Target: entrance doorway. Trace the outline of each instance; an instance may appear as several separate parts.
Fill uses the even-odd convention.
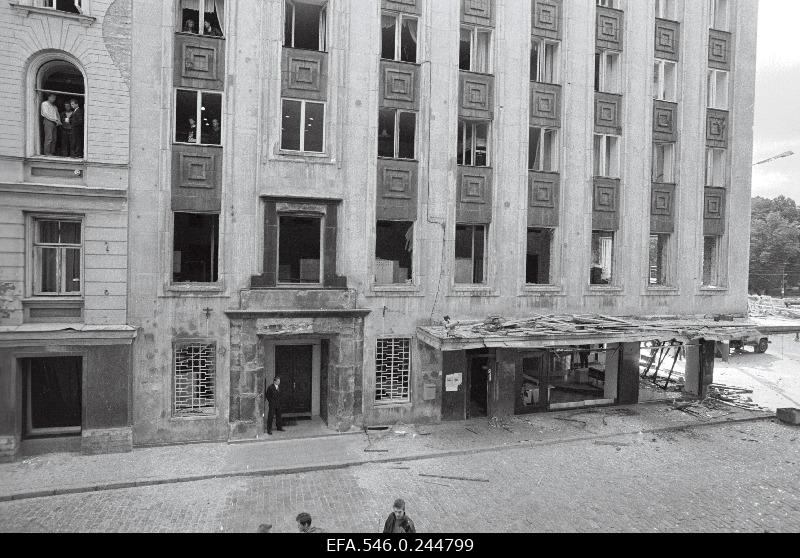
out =
[[[488,386],[490,379],[491,368],[490,365],[491,359],[487,356],[474,356],[469,358],[469,399],[467,409],[467,419],[484,417],[488,417]]]
[[[312,383],[314,355],[314,345],[275,345],[275,373],[281,377],[280,389],[282,393],[281,399],[283,414],[289,416],[312,416]]]
[[[23,362],[25,374],[25,437],[42,437],[80,434],[82,421],[82,356],[69,357],[29,358]]]

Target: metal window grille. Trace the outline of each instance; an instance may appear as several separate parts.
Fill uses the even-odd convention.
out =
[[[215,411],[215,344],[191,343],[176,347],[174,367],[175,378],[174,383],[174,415],[184,415],[209,414]]]
[[[410,393],[411,347],[410,339],[399,338],[377,339],[376,362],[376,382],[375,401],[384,403],[389,402],[408,402]]]

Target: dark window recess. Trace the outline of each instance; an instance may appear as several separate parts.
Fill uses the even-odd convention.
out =
[[[326,9],[324,5],[320,5],[291,2],[286,2],[284,36],[284,46],[300,49],[319,51],[325,51],[325,41]]]
[[[174,213],[173,265],[173,283],[213,283],[218,281],[218,231],[219,215],[212,214]]]
[[[299,151],[301,146],[300,140],[301,138],[301,115],[302,103],[299,101],[283,100],[283,107],[282,130],[282,142],[281,149]]]
[[[387,221],[378,221],[376,229],[376,248],[375,252],[376,258],[375,280],[376,284],[403,284],[411,282],[413,277],[412,263],[413,259],[413,222]]]
[[[551,254],[553,238],[553,229],[529,228],[527,234],[526,275],[526,283],[531,284],[546,285],[551,283]]]
[[[403,18],[401,29],[400,56],[400,61],[407,62],[416,63],[417,59],[417,20],[409,18]]]
[[[321,264],[322,246],[321,235],[322,221],[320,217],[290,216],[283,215],[279,217],[278,277],[278,283],[321,283]]]
[[[44,6],[54,8],[59,11],[78,14],[82,13],[80,6],[81,4],[81,0],[44,0]]]
[[[395,60],[395,40],[397,25],[397,18],[392,15],[383,15],[381,20],[382,30],[381,36],[382,40],[382,47],[381,58],[388,60]]]
[[[63,60],[55,60],[43,64],[37,75],[37,99],[38,144],[41,155],[66,157],[83,158],[84,144],[84,132],[86,119],[85,86],[82,73],[73,65]],[[73,100],[78,108],[77,113],[72,105]]]
[[[175,141],[182,143],[195,143],[211,145],[220,145],[221,141],[222,109],[222,94],[184,90],[178,89],[176,95],[175,126]]]
[[[324,105],[319,103],[306,103],[305,115],[304,144],[304,151],[319,152],[323,152],[324,122]]]
[[[201,34],[207,36],[221,37],[223,27],[222,23],[224,10],[224,5],[223,0],[181,0],[181,31],[186,33]]]
[[[415,159],[415,146],[416,114],[409,112],[400,112],[393,109],[380,109],[379,114],[378,139],[378,155],[381,157],[407,159]]]
[[[281,149],[294,151],[313,152],[321,153],[324,149],[324,104],[304,101],[283,100]]]
[[[461,29],[460,35],[459,54],[459,70],[470,71],[471,69],[471,55],[472,33],[469,29]]]
[[[530,54],[530,81],[538,81],[539,77],[539,54],[540,42],[535,40],[532,43]]]
[[[613,281],[614,232],[600,231],[592,231],[592,264],[590,270],[590,285],[610,285]]]
[[[666,251],[669,235],[664,234],[650,235],[649,250],[649,284],[662,286],[667,284],[666,277]]]
[[[455,283],[460,284],[481,284],[485,282],[485,241],[486,229],[485,225],[457,225],[455,241]]]
[[[600,78],[602,59],[602,55],[599,53],[595,53],[595,61],[594,84],[594,90],[599,93],[600,90]]]
[[[390,158],[394,157],[395,133],[395,117],[396,111],[393,109],[380,109],[379,114],[378,155],[381,157],[386,157]]]
[[[488,124],[476,122],[459,121],[459,133],[457,143],[458,152],[457,155],[457,164],[465,166],[475,166],[484,167],[488,165]]]
[[[26,428],[27,435],[61,434],[80,430],[82,422],[82,357],[50,357],[27,359],[27,387],[25,396],[27,401]]]

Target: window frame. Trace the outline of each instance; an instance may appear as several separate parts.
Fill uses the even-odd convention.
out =
[[[303,155],[313,155],[318,156],[327,154],[327,132],[326,125],[327,101],[321,101],[302,99],[290,97],[281,97],[281,107],[280,114],[281,122],[280,151],[286,154]],[[300,122],[300,150],[289,149],[283,146],[284,141],[283,136],[283,127],[282,122],[285,117],[284,108],[284,103],[288,101],[301,103]],[[305,150],[306,129],[305,130],[306,110],[306,106],[308,103],[321,105],[323,118],[322,129],[322,151],[309,151]]]
[[[327,215],[322,213],[297,211],[277,211],[276,216],[277,232],[276,236],[275,257],[275,281],[276,287],[311,288],[324,286],[325,282],[325,235]],[[308,218],[318,219],[320,227],[319,275],[319,280],[316,282],[286,282],[280,280],[280,265],[281,217]]]
[[[63,13],[76,13],[63,10],[57,9],[57,0],[37,0],[33,3],[36,7],[40,7],[46,9],[51,9]],[[82,0],[73,0],[73,6],[78,10],[77,14],[86,15],[84,9]]]
[[[85,281],[85,216],[73,214],[50,214],[37,213],[28,215],[29,229],[28,254],[27,259],[29,264],[30,274],[27,279],[27,291],[32,298],[49,299],[83,299],[84,295]],[[47,221],[64,222],[77,222],[80,226],[80,244],[56,243],[42,243],[37,240],[39,236],[38,223]],[[37,247],[53,248],[57,249],[57,272],[59,291],[54,293],[41,292],[40,272],[41,268],[41,259],[38,255]],[[62,263],[64,258],[63,253],[69,249],[80,249],[80,290],[76,292],[68,292],[64,290],[67,275],[63,275]]]
[[[220,91],[200,89],[201,90],[179,87],[175,87],[174,96],[174,109],[172,127],[172,144],[203,146],[204,147],[224,147],[225,129],[227,118],[224,118],[225,108],[225,99],[224,92]],[[197,141],[193,142],[183,141],[177,141],[178,94],[180,91],[192,93],[196,93],[196,111],[195,120],[197,128]],[[204,143],[200,141],[202,138],[202,100],[204,94],[217,95],[220,97],[220,144]]]
[[[718,235],[703,235],[703,246],[701,264],[701,289],[715,289],[724,288],[721,270],[721,263],[722,261],[720,252],[721,248],[721,241],[723,237]],[[707,283],[706,279],[705,267],[706,261],[706,243],[707,239],[714,239],[714,248],[709,275],[710,279]]]
[[[394,132],[393,137],[394,141],[393,152],[393,156],[389,157],[385,155],[377,154],[380,158],[405,161],[416,161],[418,152],[417,133],[418,126],[417,117],[417,112],[409,110],[386,107],[379,108],[379,118],[381,112],[390,111],[394,112]],[[413,157],[409,158],[404,157],[400,157],[400,120],[401,114],[411,114],[414,118],[414,136],[412,141],[413,145]],[[380,125],[378,131],[380,132]]]
[[[727,184],[727,149],[720,148],[706,147],[706,162],[705,187],[712,187],[725,188]]]
[[[598,6],[605,7],[613,9],[618,9],[617,3],[616,0],[596,0],[596,5]]]
[[[390,337],[380,336],[376,339],[375,348],[375,371],[373,393],[373,402],[376,407],[380,407],[398,405],[406,405],[412,403],[412,388],[413,384],[412,380],[413,366],[413,337]],[[379,399],[378,395],[379,383],[378,385],[379,357],[383,352],[380,343],[390,341],[394,342],[392,346],[399,341],[404,343],[407,348],[407,370],[400,372],[400,383],[402,388],[403,383],[407,384],[405,397],[386,399]],[[397,360],[394,350],[389,356],[392,361]],[[395,378],[395,373],[391,371],[392,378]],[[383,358],[385,363],[390,358]],[[391,383],[395,385],[396,381],[393,379]]]
[[[538,44],[537,57],[537,75],[531,81],[538,83],[551,84],[558,84],[560,81],[560,57],[561,43],[560,41],[536,37],[532,37],[531,50],[533,50],[534,46]],[[548,46],[553,46],[553,55],[550,67],[552,75],[552,82],[545,79],[547,72],[548,65],[546,63],[548,58],[547,51]]]
[[[656,18],[674,21],[676,21],[675,12],[676,14],[676,9],[675,0],[655,0],[655,10]]]
[[[492,75],[494,70],[493,50],[494,34],[492,28],[475,25],[469,25],[461,24],[459,28],[459,43],[461,40],[461,34],[464,30],[468,30],[470,34],[470,62],[468,70],[461,69],[459,60],[459,67],[460,71],[468,71],[472,73],[487,75]],[[484,72],[476,69],[478,57],[476,55],[478,51],[478,35],[485,32],[490,37],[487,44],[486,61],[486,68]]]
[[[222,252],[221,248],[222,230],[222,211],[216,211],[205,212],[199,211],[183,211],[170,211],[171,227],[170,265],[169,282],[170,288],[182,288],[187,285],[190,286],[216,286],[221,284],[221,258]],[[201,215],[210,216],[217,216],[216,231],[216,236],[211,251],[211,260],[216,262],[216,269],[212,276],[216,276],[216,281],[176,281],[174,268],[175,262],[175,243],[176,239],[175,228],[175,214]],[[183,265],[183,256],[180,263]]]
[[[35,105],[31,109],[30,113],[32,117],[32,135],[33,145],[27,143],[32,148],[29,152],[35,157],[44,157],[51,159],[69,160],[74,162],[87,161],[88,157],[89,117],[87,108],[89,93],[87,86],[86,74],[77,62],[66,57],[47,53],[37,61],[31,64],[32,71],[32,87],[35,98]],[[50,155],[43,153],[43,137],[41,129],[41,105],[47,98],[43,95],[52,93],[58,95],[82,100],[81,108],[84,114],[83,141],[82,158],[73,158],[69,156],[55,155]],[[84,93],[74,93],[48,89],[44,89],[42,81],[41,73],[45,66],[53,62],[57,62],[71,65],[81,76],[83,84]],[[61,11],[53,9],[61,13],[70,13]],[[57,107],[60,115],[62,111]]]
[[[216,340],[210,339],[175,339],[173,342],[172,354],[171,405],[171,418],[179,420],[185,419],[208,418],[213,418],[217,416],[218,412],[218,407],[217,398],[219,394],[219,377],[218,346]],[[178,357],[178,351],[186,348],[192,345],[204,345],[210,348],[212,356],[211,360],[213,367],[213,407],[200,407],[200,412],[178,412],[177,407],[177,397],[176,390]],[[193,393],[189,397],[191,401],[195,398]],[[189,383],[194,386],[193,378]]]
[[[647,287],[657,289],[663,288],[671,286],[671,254],[672,234],[666,233],[655,233],[651,232],[649,236],[648,249],[648,268]],[[659,283],[658,273],[659,265],[651,266],[651,254],[653,239],[656,238],[656,261],[660,264],[661,278]],[[656,267],[657,277],[655,283],[653,280],[653,267]],[[659,251],[659,244],[663,238],[664,243],[660,245],[661,250]],[[662,256],[658,261],[658,254]]]
[[[718,110],[729,110],[730,88],[730,71],[711,68],[707,69],[707,95],[706,99],[707,108]],[[718,76],[724,76],[724,96],[720,97]],[[722,97],[724,103],[719,102]]]
[[[610,134],[598,134],[593,134],[594,139],[601,138],[600,147],[600,157],[598,158],[593,145],[593,158],[600,163],[597,166],[597,173],[595,173],[593,168],[594,177],[602,178],[617,179],[621,179],[621,142],[622,136]],[[611,150],[614,156],[607,161],[605,156],[608,152],[608,139],[614,139],[615,143]],[[616,172],[611,172],[611,170],[616,170]],[[609,163],[611,167],[609,170]]]
[[[653,91],[653,96],[656,100],[674,103],[677,103],[678,79],[678,62],[656,58],[654,62],[654,77],[653,84],[655,91]],[[672,87],[667,87],[667,68],[672,67]]]
[[[481,168],[491,168],[492,162],[491,152],[492,138],[492,121],[474,120],[463,118],[459,118],[458,123],[458,137],[456,143],[456,147],[461,142],[462,147],[461,162],[457,166]],[[486,125],[486,165],[476,165],[475,162],[477,150],[477,126]],[[463,163],[466,159],[465,155],[467,151],[467,126],[471,126],[471,143],[469,148],[472,154],[472,164],[468,165]],[[457,161],[459,154],[457,150]]]
[[[458,259],[456,256],[456,247],[457,243],[454,236],[453,261],[454,268],[453,271],[453,284],[455,288],[474,286],[485,287],[489,285],[488,274],[488,269],[489,255],[488,251],[489,229],[489,223],[456,223],[456,235],[459,227],[468,227],[471,231],[471,254],[470,258],[471,264],[471,274],[472,280],[467,283],[458,282],[456,273],[455,264]],[[475,259],[476,233],[476,227],[483,227],[483,257],[481,273],[482,282],[474,282],[476,267]]]
[[[652,147],[651,174],[651,182],[661,184],[675,184],[675,172],[676,166],[675,162],[676,142],[653,142]],[[657,180],[658,175],[657,173],[659,160],[663,160],[663,167],[661,175],[662,180]],[[658,158],[658,149],[663,149],[663,157]]]
[[[419,28],[419,16],[397,12],[381,10],[381,27],[383,17],[393,17],[395,21],[394,54],[392,59],[383,58],[383,45],[381,37],[381,60],[393,61],[403,63],[410,63],[417,64],[419,61],[419,56],[420,46],[419,41],[420,37]],[[402,60],[402,26],[404,20],[412,20],[416,22],[417,26],[417,41],[415,46],[414,57],[414,61],[406,61]]]
[[[176,32],[184,33],[188,35],[224,39],[226,38],[225,27],[225,15],[223,11],[223,21],[219,21],[220,36],[208,35],[201,32],[204,28],[205,16],[206,11],[205,6],[207,2],[213,3],[215,0],[196,0],[198,3],[198,26],[196,34],[187,31],[183,31],[183,26],[184,22],[182,16],[182,8],[180,0],[177,1],[178,6],[176,10],[178,20],[177,23]],[[228,2],[236,1],[234,0],[223,0],[223,10],[227,7]]]
[[[559,128],[538,126],[529,126],[529,145],[533,136],[534,130],[538,130],[539,137],[538,146],[538,158],[539,168],[535,168],[536,157],[532,162],[530,159],[530,148],[529,146],[528,169],[531,172],[541,172],[560,173],[560,139]],[[550,154],[551,170],[544,170],[545,152],[545,138],[548,133],[552,134],[554,139],[551,144],[552,150]]]
[[[404,287],[412,287],[416,286],[416,276],[417,268],[415,244],[416,240],[417,220],[391,219],[386,219],[376,218],[375,223],[375,239],[373,253],[372,286],[380,289]],[[409,279],[405,282],[397,282],[393,281],[389,283],[378,282],[377,277],[377,267],[376,263],[379,259],[377,246],[378,240],[378,227],[380,223],[400,223],[409,224],[411,232],[410,260]]]
[[[730,31],[730,4],[729,0],[709,0],[709,28],[712,29],[726,32]],[[718,16],[720,11],[724,11],[723,15],[724,19],[724,25],[718,26],[716,25]],[[723,6],[724,10],[719,10],[719,6]]]
[[[617,95],[621,94],[621,64],[622,52],[608,49],[599,49],[595,51],[596,64],[595,62],[596,80],[597,92]],[[596,63],[599,56],[600,64]],[[613,61],[611,64],[608,63],[609,59]]]
[[[296,4],[307,4],[320,6],[319,25],[319,38],[317,52],[327,52],[327,43],[328,35],[327,31],[328,23],[327,13],[328,5],[328,1],[320,2],[300,2],[293,0],[284,0],[282,8],[283,10],[283,36],[282,47],[287,48],[296,48],[302,50],[308,50],[295,46],[296,32]],[[286,30],[286,20],[288,13],[287,6],[292,6],[291,14],[292,18],[291,27],[291,45],[286,45],[285,28]]]
[[[525,282],[524,284],[526,288],[535,288],[550,287],[555,285],[554,277],[555,247],[556,227],[526,226],[526,230],[525,273]],[[549,250],[548,279],[546,283],[532,283],[528,282],[527,256],[529,255],[528,246],[529,234],[534,230],[545,231],[549,231],[549,241],[550,245]]]
[[[591,234],[592,238],[590,244],[590,249],[589,286],[592,288],[602,288],[615,287],[617,278],[617,266],[615,260],[617,255],[616,243],[618,231],[613,231],[593,229]],[[607,283],[592,283],[591,269],[595,267],[595,263],[601,264],[602,261],[594,262],[594,238],[597,234],[599,239],[611,237],[610,272],[610,276]],[[602,254],[602,242],[599,250]]]

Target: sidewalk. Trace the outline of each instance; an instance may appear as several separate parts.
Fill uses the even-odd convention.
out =
[[[275,440],[233,444],[209,443],[136,449],[132,453],[92,456],[62,453],[38,456],[0,466],[0,501],[64,494],[230,477],[263,476],[346,467],[373,462],[395,462],[499,450],[509,448],[566,443],[577,440],[596,439],[748,420],[764,420],[774,417],[770,413],[756,412],[725,406],[712,410],[699,406],[692,408],[693,414],[674,409],[669,403],[651,403],[632,406],[577,410],[507,418],[503,422],[484,419],[432,425],[397,425],[387,430],[375,430],[314,438]]]

